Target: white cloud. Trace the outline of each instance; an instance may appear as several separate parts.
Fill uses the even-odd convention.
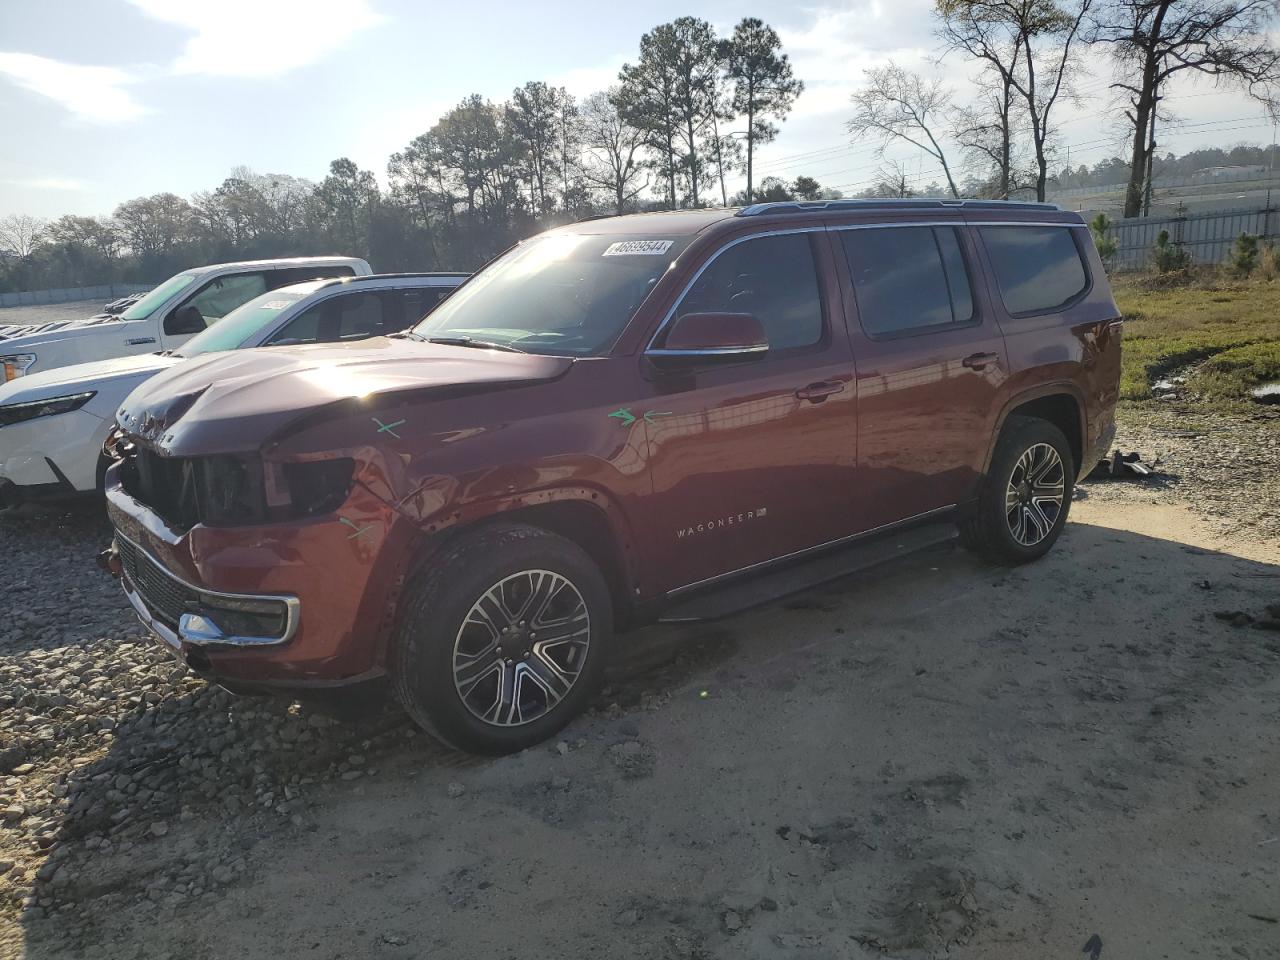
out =
[[[547,83],[553,87],[563,87],[576,98],[580,99],[597,92],[606,90],[618,83],[619,72],[628,58],[620,55],[604,65],[595,67],[585,67],[571,69],[548,79]]]
[[[134,120],[146,113],[146,108],[136,102],[124,87],[133,82],[129,74],[117,68],[71,64],[28,53],[0,52],[0,73],[7,75],[21,87],[56,101],[75,116],[94,123],[114,123]]]
[[[30,189],[60,191],[82,191],[86,189],[86,184],[81,180],[72,178],[50,177],[22,179],[10,179],[3,182]]]
[[[318,61],[342,46],[352,34],[384,22],[386,18],[372,9],[366,0],[167,0],[129,0],[147,16],[195,32],[171,67],[174,73],[245,77],[272,77]]]

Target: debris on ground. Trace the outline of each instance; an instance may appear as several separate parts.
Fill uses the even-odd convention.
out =
[[[1218,619],[1228,623],[1234,627],[1252,626],[1257,629],[1280,631],[1280,603],[1266,605],[1264,616],[1256,617],[1243,610],[1229,610],[1215,611],[1214,616]]]
[[[1148,462],[1143,460],[1141,454],[1134,452],[1125,453],[1116,448],[1108,457],[1104,457],[1093,469],[1088,476],[1089,480],[1123,479],[1137,478],[1144,479],[1154,475],[1159,461],[1159,456]]]

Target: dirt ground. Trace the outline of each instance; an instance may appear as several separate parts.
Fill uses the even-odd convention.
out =
[[[231,700],[178,671],[147,644],[85,558],[106,532],[93,516],[25,515],[0,521],[0,586],[20,622],[0,637],[0,704],[26,761],[0,777],[0,956],[114,958],[754,958],[1264,958],[1280,953],[1280,632],[1255,627],[1280,597],[1280,543],[1257,513],[1275,517],[1274,487],[1236,479],[1235,498],[1249,504],[1224,520],[1228,497],[1206,502],[1191,479],[1201,447],[1181,436],[1169,438],[1165,480],[1154,484],[1090,483],[1079,489],[1064,537],[1046,560],[1015,570],[995,569],[949,547],[704,628],[653,628],[621,638],[621,659],[597,707],[555,742],[508,759],[482,760],[446,754],[392,713],[362,724],[335,724],[293,706]],[[1275,425],[1245,427],[1245,447],[1272,451],[1259,469],[1275,469]],[[51,611],[71,608],[77,617],[50,629]]]

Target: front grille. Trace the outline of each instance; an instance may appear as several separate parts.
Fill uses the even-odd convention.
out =
[[[165,457],[135,443],[124,458],[122,481],[126,493],[150,508],[172,526],[181,531],[199,524],[228,525],[262,522],[266,514],[260,462],[253,458],[222,455],[203,457]]]
[[[182,583],[153,561],[141,550],[123,537],[117,537],[116,541],[124,572],[147,608],[156,619],[176,631],[181,614],[197,610],[199,602],[199,594]]]

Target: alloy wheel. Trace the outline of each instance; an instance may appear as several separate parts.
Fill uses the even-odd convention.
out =
[[[1016,542],[1025,547],[1035,546],[1049,535],[1062,511],[1065,495],[1065,470],[1061,457],[1053,446],[1047,443],[1036,443],[1027,449],[1016,462],[1007,486],[1005,508],[1009,531]]]
[[[587,658],[591,635],[590,615],[582,595],[575,585],[561,574],[545,570],[527,570],[506,577],[488,589],[471,607],[456,635],[453,653],[454,688],[471,714],[485,723],[503,727],[519,726],[537,720],[555,707],[577,682]]]

